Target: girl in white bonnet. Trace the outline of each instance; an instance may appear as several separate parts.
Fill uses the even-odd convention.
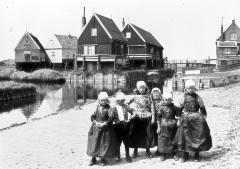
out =
[[[134,148],[133,157],[135,159],[138,155],[138,148],[145,148],[146,150],[146,156],[149,158],[153,157],[152,156],[150,152],[150,148],[155,146],[154,141],[154,135],[152,134],[151,123],[151,115],[152,117],[151,110],[151,106],[150,93],[148,88],[145,82],[143,81],[138,81],[136,85],[137,88],[134,91],[135,96],[130,100],[130,103],[132,103],[132,107],[134,110],[134,117],[131,121],[130,123],[129,136],[129,147]]]
[[[101,165],[103,166],[107,164],[106,158],[116,157],[117,155],[117,139],[113,126],[113,120],[114,118],[112,114],[110,104],[109,106],[108,94],[105,92],[100,92],[99,96],[98,97],[98,103],[97,107],[95,111],[91,116],[91,118],[92,124],[88,133],[88,135],[87,154],[92,157],[92,158],[89,163],[90,166],[96,164],[97,162],[96,157],[102,158],[101,159]]]
[[[181,161],[184,162],[189,159],[189,152],[193,152],[195,161],[199,161],[200,159],[200,152],[209,150],[212,146],[212,139],[210,134],[210,130],[206,120],[207,113],[202,98],[196,93],[195,82],[192,80],[187,80],[185,84],[185,92],[180,103],[180,107],[183,112],[181,118],[180,117],[181,122],[176,135],[174,142],[178,147],[178,148],[182,153]]]
[[[179,108],[175,106],[172,102],[172,93],[168,92],[165,92],[162,96],[163,99],[157,110],[158,110],[157,115],[157,122],[158,126],[157,130],[158,136],[158,149],[161,155],[160,157],[160,161],[164,161],[168,156],[173,155],[174,155],[175,160],[179,159],[175,156],[176,152],[176,150],[172,143],[173,140],[175,136],[177,129],[177,121],[175,117],[176,116],[180,116],[181,113],[180,112]]]

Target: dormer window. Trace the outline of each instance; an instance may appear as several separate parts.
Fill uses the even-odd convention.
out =
[[[131,38],[131,32],[126,32],[126,38]]]
[[[91,36],[97,36],[97,28],[92,28],[91,31]]]
[[[231,33],[230,35],[230,39],[235,41],[236,39],[237,41],[237,34],[235,33]]]

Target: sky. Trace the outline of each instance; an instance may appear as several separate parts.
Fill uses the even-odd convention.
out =
[[[236,24],[240,26],[240,0],[0,0],[0,60],[9,59],[14,59],[15,55],[14,50],[24,33],[27,31],[33,34],[39,39],[43,46],[46,46],[47,42],[54,34],[58,34],[79,36],[81,33],[81,21],[83,13],[83,8],[85,5],[87,22],[88,22],[94,12],[113,19],[121,31],[122,30],[121,23],[124,16],[126,23],[132,23],[146,30],[151,32],[164,48],[163,55],[170,60],[191,59],[191,60],[212,58],[216,58],[216,40],[220,35],[221,22],[223,16],[223,21],[224,31],[231,24],[233,19],[235,19]]]

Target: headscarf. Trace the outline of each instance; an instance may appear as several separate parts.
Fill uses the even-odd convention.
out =
[[[107,92],[100,92],[98,96],[98,100],[101,100],[108,99],[108,95]]]
[[[138,81],[136,85],[137,88],[144,87],[142,86],[147,87],[146,83],[143,81]]]

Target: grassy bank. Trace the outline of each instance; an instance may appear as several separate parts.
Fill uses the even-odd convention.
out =
[[[10,80],[26,82],[39,82],[58,83],[64,83],[65,81],[65,79],[62,74],[57,71],[56,71],[49,69],[43,69],[37,70],[31,73],[28,73],[23,71],[19,71],[14,68],[6,68],[1,70],[0,71],[0,80]]]
[[[34,96],[36,95],[36,87],[34,85],[22,83],[19,83],[11,81],[3,81],[5,82],[0,82],[0,102],[3,102],[12,100],[21,99]]]

